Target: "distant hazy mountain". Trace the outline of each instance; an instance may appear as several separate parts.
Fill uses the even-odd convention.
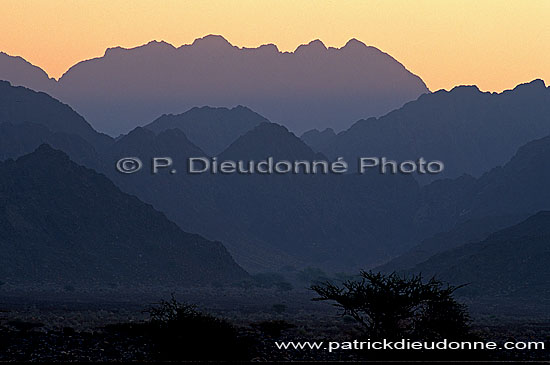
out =
[[[274,122],[280,123],[299,133],[314,128],[332,127],[338,130],[346,128],[354,121],[365,117],[382,115],[429,91],[423,81],[386,53],[353,39],[340,49],[328,47],[318,40],[299,47],[293,52],[280,52],[274,44],[253,48],[240,48],[233,46],[222,37],[210,35],[178,48],[164,42],[152,42],[132,49],[114,48],[106,50],[104,56],[76,64],[63,75],[55,87],[48,90],[56,97],[72,106],[80,113],[99,131],[115,135],[128,132],[137,126],[141,126],[165,113],[181,113],[195,106],[213,105],[229,107],[246,105]],[[20,79],[17,73],[12,77],[4,72],[6,81]]]
[[[296,263],[296,259],[291,258],[245,230],[232,214],[226,214],[224,204],[219,198],[220,194],[225,194],[219,190],[224,189],[225,179],[217,179],[209,174],[191,176],[186,173],[188,157],[207,156],[204,152],[190,141],[180,129],[168,129],[157,134],[145,128],[139,127],[128,134],[120,138],[111,146],[102,152],[103,171],[124,191],[137,196],[162,211],[186,231],[196,232],[210,239],[221,240],[239,262],[246,264],[248,269],[271,268]],[[117,160],[129,156],[137,156],[144,161],[144,169],[138,173],[130,175],[120,174],[114,167]],[[157,156],[171,156],[174,164],[170,170],[162,170],[159,174],[153,175],[150,168],[151,158]],[[172,169],[177,170],[175,174],[169,173]]]
[[[524,216],[510,215],[511,216],[486,217],[461,223],[448,232],[442,232],[425,239],[419,244],[415,246],[403,254],[393,259],[387,263],[374,269],[376,271],[390,272],[411,269],[416,265],[426,260],[432,256],[438,253],[453,249],[471,242],[478,242],[483,240],[496,231],[519,222],[525,218]]]
[[[73,161],[91,168],[98,169],[102,164],[99,152],[115,142],[111,137],[97,132],[77,113],[67,105],[42,92],[37,92],[24,87],[11,86],[8,82],[0,81],[0,159],[15,158],[32,152],[41,144],[46,143],[68,154]]]
[[[37,91],[49,92],[49,93],[53,92],[56,86],[56,82],[54,79],[50,79],[45,71],[38,67],[33,65],[27,61],[20,57],[11,56],[3,52],[0,52],[0,80],[5,80],[16,86],[24,86]]]
[[[231,252],[239,264],[250,270],[275,270],[287,266],[302,267],[309,265],[338,270],[380,263],[397,248],[407,244],[401,239],[410,234],[405,231],[411,224],[419,189],[412,177],[365,176],[259,175],[185,174],[186,158],[201,156],[201,152],[185,136],[179,129],[166,130],[158,135],[144,128],[138,128],[129,134],[117,140],[106,155],[106,173],[125,191],[132,193],[163,211],[184,230],[198,233],[208,238],[222,241]],[[276,159],[301,160],[323,159],[284,127],[273,123],[262,123],[239,138],[218,156],[218,160],[261,160],[271,156]],[[138,156],[145,162],[152,156],[172,156],[177,173],[172,174],[167,170],[153,176],[148,168],[133,175],[121,175],[112,168],[117,159],[125,156]]]
[[[353,270],[378,266],[437,233],[441,234],[425,241],[428,253],[408,263],[413,264],[436,252],[479,239],[501,226],[491,217],[526,216],[541,210],[550,210],[550,137],[531,142],[519,149],[515,157],[502,167],[496,168],[478,178],[466,175],[453,179],[439,180],[421,188],[411,176],[381,175],[374,171],[364,175],[256,175],[252,176],[211,174],[186,175],[186,159],[207,154],[178,128],[155,131],[140,127],[115,140],[94,131],[77,113],[47,95],[5,85],[0,132],[0,154],[3,158],[19,156],[46,141],[68,152],[71,158],[107,175],[121,190],[134,195],[162,211],[185,231],[198,233],[207,238],[223,242],[239,263],[253,270],[273,270],[290,265],[297,267],[311,265],[330,270]],[[286,128],[275,123],[262,122],[240,136],[218,155],[218,160],[229,159],[259,160],[271,156],[277,159],[301,160],[324,159]],[[140,157],[145,165],[141,172],[129,175],[120,174],[114,167],[118,159],[130,156]],[[151,172],[151,157],[171,156],[174,160],[173,173],[167,168],[154,176]],[[517,101],[516,111],[534,103],[536,98],[526,98],[523,102]],[[203,109],[207,113],[231,114],[231,110]],[[513,92],[488,97],[517,96],[523,94],[517,89]],[[19,99],[28,100],[27,107],[33,114],[17,105]]]
[[[204,152],[190,141],[180,129],[171,129],[160,132],[158,135],[147,129],[138,127],[127,135],[123,136],[107,149],[102,151],[103,171],[119,186],[125,191],[135,195],[166,213],[173,219],[173,210],[166,207],[170,206],[180,213],[178,217],[185,217],[186,225],[179,225],[192,232],[198,231],[190,229],[196,226],[187,221],[204,222],[204,216],[198,214],[196,206],[207,202],[209,198],[202,195],[208,191],[201,177],[191,180],[186,178],[186,166],[188,157],[205,156]],[[144,164],[143,170],[139,174],[129,175],[119,173],[115,168],[116,163],[120,158],[134,156],[140,158]],[[173,169],[180,173],[170,175],[170,170],[164,171],[157,175],[151,174],[151,161],[152,157],[171,157],[174,162]]]
[[[89,143],[77,134],[54,132],[47,127],[52,126],[51,119],[47,116],[58,115],[53,126],[60,130],[73,130],[72,123],[79,124],[83,118],[55,99],[28,89],[13,87],[5,82],[3,114],[16,123],[6,122],[0,123],[0,159],[15,158],[32,152],[43,143],[47,143],[67,153],[73,160],[104,173],[118,185],[123,191],[140,197],[168,215],[188,231],[201,232],[211,238],[219,238],[233,237],[235,244],[229,243],[233,252],[238,251],[242,254],[239,258],[255,268],[272,268],[287,265],[298,265],[298,261],[243,230],[230,215],[220,214],[216,190],[223,182],[214,181],[208,176],[199,175],[190,180],[185,173],[186,158],[207,155],[201,149],[192,143],[180,129],[168,129],[157,133],[143,128],[137,128],[128,134],[114,140],[109,137],[101,135],[90,128],[92,135],[89,139],[100,143]],[[174,160],[174,168],[179,170],[179,174],[164,176],[155,176],[150,173],[151,158],[157,156],[171,156]],[[139,175],[124,175],[115,170],[115,164],[118,159],[129,156],[138,156],[143,159],[145,167]],[[27,108],[41,112],[35,114],[34,123],[27,122],[25,116],[28,111],[23,110],[15,103],[20,99],[28,100]],[[239,107],[232,111],[220,109],[212,109],[214,115],[239,112]],[[60,114],[56,112],[61,108],[67,112]],[[247,111],[246,115],[256,115]]]
[[[550,136],[523,145],[511,160],[502,167],[495,168],[477,179],[466,175],[453,180],[447,179],[436,181],[422,188],[418,208],[415,214],[415,229],[428,236],[417,245],[377,269],[384,271],[412,270],[414,266],[436,254],[469,243],[483,240],[493,232],[516,223],[528,216],[542,210],[550,210],[550,194],[546,186],[550,186]]]
[[[536,80],[499,94],[495,93],[482,92],[475,86],[459,86],[449,92],[442,90],[422,96],[418,99],[378,119],[372,118],[359,121],[346,131],[335,136],[331,143],[325,143],[321,151],[330,157],[343,156],[351,159],[357,156],[368,156],[385,157],[398,160],[415,160],[421,157],[431,160],[442,160],[445,164],[445,170],[443,174],[432,176],[432,179],[444,177],[456,177],[466,173],[478,176],[484,172],[509,160],[520,146],[534,139],[550,135],[550,88],[546,88],[543,81]]]
[[[524,215],[533,214],[541,210],[550,210],[550,191],[548,187],[550,183],[550,136],[528,143],[520,148],[514,157],[502,167],[495,168],[476,179],[468,176],[464,176],[453,180],[448,179],[437,181],[423,188],[419,207],[415,217],[416,226],[426,234],[447,231],[461,223],[486,217],[496,217],[510,215]]]
[[[298,174],[245,176],[236,174],[219,179],[227,193],[219,195],[220,206],[250,232],[300,260],[325,268],[342,270],[363,267],[382,261],[393,251],[407,245],[408,232],[419,188],[412,178],[403,176],[359,175],[310,175]],[[323,160],[324,156],[314,152],[298,138],[284,127],[273,123],[263,123],[236,141],[218,158],[234,160],[244,159],[259,161],[271,155],[276,160]]]
[[[287,160],[291,161],[298,160],[303,160],[312,161],[316,159],[327,159],[323,155],[319,155],[315,153],[301,140],[292,133],[286,127],[273,123],[262,123],[232,143],[220,156],[221,159],[236,160],[254,160],[265,159],[269,157],[279,160]]]
[[[158,132],[176,128],[182,130],[189,139],[191,141],[202,149],[210,156],[215,156],[224,150],[234,141],[239,137],[263,122],[268,122],[268,120],[262,116],[243,106],[238,106],[233,109],[205,107],[199,108],[195,107],[184,113],[176,115],[163,115],[145,127],[153,131]]]
[[[32,152],[43,143],[47,143],[53,147],[63,151],[69,155],[73,161],[91,168],[97,169],[101,164],[100,157],[93,146],[79,135],[61,132],[53,132],[43,125],[39,124],[26,122],[15,124],[6,122],[0,124],[0,161],[10,158],[16,158]]]
[[[313,129],[304,133],[300,137],[307,145],[317,152],[322,151],[328,144],[332,142],[332,141],[336,135],[332,128],[328,128],[320,132],[318,129]]]
[[[14,161],[10,160],[0,163],[0,244],[2,254],[0,258],[0,280],[10,283],[97,284],[102,286],[114,284],[191,285],[209,284],[213,282],[228,282],[245,278],[247,274],[238,266],[220,243],[208,241],[200,236],[183,232],[162,214],[133,196],[123,193],[104,176],[71,162],[65,154],[43,144],[37,150]]]
[[[441,253],[410,269],[411,272],[421,272],[427,277],[434,275],[441,279],[456,284],[470,284],[461,290],[461,294],[484,296],[538,297],[550,298],[550,240],[550,211],[543,211],[518,224],[499,231],[480,242],[467,244],[458,248]]]

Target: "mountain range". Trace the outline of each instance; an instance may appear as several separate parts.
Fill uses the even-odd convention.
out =
[[[72,162],[66,154],[43,144],[34,151],[15,160],[9,159],[0,163],[0,246],[2,253],[0,260],[0,280],[12,284],[38,284],[103,286],[112,285],[152,285],[161,286],[182,285],[187,286],[208,285],[214,282],[229,283],[247,278],[248,274],[235,263],[221,243],[207,240],[198,235],[186,233],[160,213],[135,197],[122,192],[103,175]]]
[[[265,122],[269,122],[267,119],[246,107],[238,106],[230,109],[226,108],[215,108],[209,107],[193,108],[181,114],[173,115],[163,115],[144,127],[157,133],[170,129],[179,129],[184,132],[191,142],[199,146],[210,156],[215,156],[223,151],[240,136],[251,130],[259,124]]]
[[[518,149],[517,153],[504,166],[495,167],[478,178],[465,175],[455,179],[445,179],[437,181],[423,188],[421,200],[415,218],[415,226],[427,233],[443,232],[469,220],[475,220],[487,217],[519,216],[533,214],[539,211],[550,209],[550,193],[546,187],[550,182],[550,136],[527,143]]]
[[[494,232],[520,222],[527,216],[515,214],[503,216],[490,216],[477,219],[473,219],[458,223],[451,229],[447,231],[437,233],[430,237],[426,238],[410,249],[386,263],[374,269],[376,271],[389,272],[410,270],[431,257],[442,252],[448,251],[469,243],[482,241]]]
[[[111,140],[111,138],[94,130],[90,124],[81,116],[74,111],[71,107],[58,101],[49,95],[43,92],[35,92],[23,87],[14,87],[8,82],[0,80],[0,123],[22,124],[23,123],[38,123],[49,129],[51,132],[55,132],[78,135],[92,145],[96,145],[100,148]]]
[[[187,158],[205,155],[178,129],[166,130],[157,135],[144,128],[138,128],[117,141],[104,155],[105,171],[122,189],[136,195],[164,212],[185,230],[198,233],[208,238],[223,241],[239,263],[249,270],[275,270],[288,265],[300,266],[315,265],[337,270],[347,267],[359,267],[367,262],[375,263],[390,255],[393,245],[402,245],[400,231],[392,236],[388,234],[398,226],[406,226],[412,222],[412,213],[408,209],[414,200],[417,184],[412,178],[404,176],[392,177],[374,174],[369,178],[357,175],[341,176],[321,175],[229,175],[209,174],[191,175],[184,173],[171,174],[167,171],[159,174],[141,173],[125,175],[116,172],[113,167],[117,160],[125,156],[136,156],[145,161],[151,156],[172,156],[176,171],[184,171]],[[277,160],[302,160],[321,159],[325,157],[314,152],[286,128],[277,124],[264,122],[240,137],[218,156],[220,161],[241,159],[260,161],[270,156]],[[395,191],[414,192],[409,196]],[[386,237],[383,244],[379,244],[381,237]],[[373,225],[364,225],[367,219]]]
[[[189,156],[209,156],[204,147],[222,151],[216,154],[220,160],[233,159],[260,160],[269,156],[279,159],[301,160],[322,159],[327,156],[312,149],[285,127],[265,120],[245,107],[232,109],[210,108],[195,109],[186,116],[161,117],[166,123],[136,129],[116,139],[97,133],[70,107],[56,125],[51,123],[49,111],[67,107],[58,101],[27,89],[6,85],[4,92],[39,104],[44,112],[34,114],[31,122],[24,112],[13,114],[1,124],[0,155],[4,158],[21,156],[44,141],[64,150],[73,159],[106,175],[123,191],[134,195],[163,213],[185,231],[194,232],[209,239],[223,242],[239,264],[251,271],[279,270],[286,266],[302,267],[315,266],[330,271],[347,271],[374,267],[395,258],[384,270],[410,270],[438,255],[487,239],[493,232],[513,225],[538,211],[550,210],[550,197],[547,187],[550,182],[550,137],[539,138],[523,145],[501,166],[492,166],[479,176],[463,175],[452,179],[446,178],[420,186],[411,175],[381,175],[374,171],[366,174],[324,175],[188,175],[183,165]],[[153,175],[147,169],[131,175],[119,174],[114,167],[117,160],[129,156],[138,156],[146,163],[153,156],[173,156],[177,175],[166,171]],[[508,104],[517,103],[518,108],[526,102],[537,106],[536,97],[546,98],[547,89],[536,82],[508,93],[488,95],[497,99],[509,94]],[[229,138],[213,139],[216,143],[209,145],[196,136],[194,141],[186,135],[195,128],[201,137],[199,118],[208,119],[207,128],[224,128],[235,123],[237,132]],[[542,126],[545,119],[539,120],[539,111],[526,111],[526,116],[518,119]],[[435,92],[403,107],[415,108],[441,96]],[[10,113],[11,103],[0,104],[0,115]],[[459,88],[444,95],[459,100],[462,94]],[[488,103],[482,115],[490,115],[494,105]],[[78,128],[63,126],[64,121],[81,124]],[[486,94],[475,92],[470,97],[488,98]],[[531,95],[526,101],[520,103],[520,95]],[[88,137],[88,126],[98,136]],[[499,132],[493,135],[500,140],[504,134]]]
[[[184,172],[187,157],[209,156],[179,128],[167,129],[156,133],[148,128],[139,127],[117,139],[109,138],[93,144],[83,140],[84,132],[79,130],[65,136],[76,143],[61,144],[52,136],[56,134],[48,129],[48,112],[34,118],[34,123],[2,124],[3,128],[11,133],[6,139],[13,142],[0,146],[0,154],[6,158],[17,157],[44,142],[56,142],[55,147],[64,148],[71,158],[105,174],[124,191],[133,194],[165,213],[184,230],[198,233],[210,239],[222,241],[242,266],[249,270],[273,270],[289,265],[297,267],[309,265],[323,266],[335,270],[378,263],[391,256],[396,247],[407,245],[401,241],[408,237],[396,227],[408,227],[412,222],[414,202],[418,194],[418,185],[410,176],[382,176],[374,173],[369,177],[356,175],[342,176],[224,176],[207,174],[197,175],[163,173],[155,175],[150,174],[148,169],[132,175],[119,174],[114,165],[122,157],[137,156],[147,163],[154,156],[171,156],[175,162],[174,169]],[[323,159],[286,128],[274,123],[263,122],[236,139],[219,155],[221,159],[260,159],[272,156],[277,159]],[[256,115],[244,108],[235,110],[221,109],[203,109],[200,113],[219,113],[231,115],[235,112]],[[64,105],[54,99],[48,99],[53,110]],[[70,123],[80,117],[72,110],[73,115],[65,119]],[[24,88],[31,98],[41,94]],[[13,94],[21,91],[18,87],[12,87]],[[364,221],[371,221],[372,225],[365,225]],[[178,127],[176,123],[166,127]]]
[[[468,284],[460,290],[461,295],[499,297],[542,298],[546,300],[550,298],[550,269],[548,265],[550,258],[550,211],[541,211],[520,223],[495,232],[482,241],[469,243],[433,256],[409,269],[409,272],[422,273],[427,277],[436,276],[440,279],[455,285]]]
[[[232,45],[221,36],[210,35],[177,48],[167,43],[154,41],[132,49],[118,47],[107,49],[104,56],[80,62],[72,67],[57,81],[51,79],[41,70],[18,57],[0,54],[0,79],[48,93],[73,107],[90,122],[96,130],[114,135],[128,132],[137,126],[142,126],[162,114],[183,112],[193,107],[206,105],[230,107],[245,105],[267,117],[271,121],[287,126],[291,130],[299,133],[317,127],[330,127],[339,130],[349,127],[353,121],[370,116],[380,116],[429,91],[423,81],[386,53],[352,38],[343,48],[326,47],[319,39],[300,46],[293,52],[281,52],[273,43],[255,48],[240,48]]]
[[[414,160],[423,157],[428,160],[438,160],[444,162],[445,168],[442,174],[423,176],[423,183],[446,177],[454,178],[466,173],[471,175],[478,176],[496,166],[506,163],[521,145],[535,139],[544,137],[550,134],[550,87],[546,87],[542,80],[535,80],[500,93],[481,92],[476,86],[460,86],[448,91],[443,90],[424,95],[398,109],[378,118],[372,118],[358,121],[347,130],[335,135],[329,130],[322,133],[314,130],[303,135],[304,140],[314,149],[332,158],[343,156],[350,160],[365,156],[386,157],[397,161]]]

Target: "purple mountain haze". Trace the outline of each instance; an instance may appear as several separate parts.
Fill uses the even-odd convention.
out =
[[[300,46],[293,52],[280,52],[273,43],[255,48],[240,48],[232,45],[221,36],[210,35],[178,48],[167,43],[154,41],[142,46],[130,49],[118,47],[107,49],[105,56],[81,62],[73,66],[56,82],[22,59],[0,54],[0,79],[46,92],[69,104],[87,119],[97,130],[114,135],[125,133],[139,125],[144,125],[164,113],[181,113],[193,107],[206,105],[230,107],[244,105],[297,133],[314,128],[321,129],[329,127],[339,131],[348,127],[356,120],[372,116],[380,116],[429,91],[423,81],[386,53],[352,38],[343,48],[327,48],[319,39]]]

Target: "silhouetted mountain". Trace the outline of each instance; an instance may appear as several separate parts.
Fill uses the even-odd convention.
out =
[[[243,187],[228,185],[226,177],[218,177],[208,174],[190,175],[186,173],[187,158],[206,156],[200,149],[187,139],[184,133],[178,129],[165,130],[157,135],[148,129],[138,127],[129,134],[118,139],[114,145],[106,151],[103,158],[106,173],[125,191],[132,193],[164,212],[181,227],[188,231],[197,232],[210,239],[222,240],[241,264],[245,264],[250,269],[261,270],[279,268],[285,265],[297,264],[298,260],[271,246],[265,241],[243,228],[243,222],[239,222],[234,213],[236,206],[227,206],[223,198],[223,194],[238,195],[243,191]],[[120,174],[114,168],[116,160],[129,156],[136,156],[142,159],[146,165],[140,173],[129,175]],[[177,173],[171,175],[170,170],[163,170],[155,175],[151,174],[150,159],[156,156],[171,156],[174,163],[173,168]],[[253,212],[255,207],[249,206],[247,210]]]
[[[300,137],[307,145],[317,152],[322,151],[328,144],[332,142],[332,141],[336,135],[332,128],[328,128],[320,132],[318,129],[313,129],[304,133]]]
[[[526,218],[523,216],[510,215],[512,216],[486,217],[480,219],[467,221],[458,225],[448,232],[438,233],[431,237],[424,239],[421,243],[387,263],[372,270],[374,271],[391,272],[410,269],[434,255],[438,253],[458,247],[468,243],[481,241],[488,237],[491,233],[519,222]]]
[[[439,240],[446,240],[439,250],[480,238],[499,226],[491,217],[530,215],[540,210],[550,209],[550,196],[547,187],[550,181],[550,137],[532,142],[522,147],[510,162],[477,178],[465,175],[459,178],[439,180],[421,189],[411,176],[385,175],[372,171],[366,174],[329,175],[285,174],[281,175],[205,174],[186,174],[186,158],[206,155],[179,129],[167,129],[156,133],[145,128],[137,128],[127,135],[113,140],[103,136],[108,143],[88,143],[67,129],[67,121],[80,121],[80,117],[70,109],[53,122],[37,113],[37,124],[29,123],[24,111],[15,106],[17,98],[13,97],[2,110],[17,110],[0,128],[3,134],[0,146],[0,155],[6,157],[18,155],[39,143],[50,141],[60,148],[67,149],[71,157],[107,175],[125,192],[133,194],[162,211],[185,231],[196,232],[207,238],[224,242],[238,262],[253,270],[277,269],[289,263],[297,267],[310,265],[332,270],[352,270],[379,265],[425,239],[441,232],[450,232],[425,242],[433,249]],[[271,156],[278,160],[306,160],[325,159],[323,155],[315,152],[286,128],[274,123],[261,123],[237,139],[218,156],[218,160],[260,160]],[[5,89],[39,97],[29,98],[28,109],[41,110],[46,117],[64,105],[51,98],[43,103],[43,94],[9,86]],[[119,174],[114,165],[121,157],[140,157],[145,165],[137,174]],[[151,158],[171,156],[175,165],[156,174],[151,174]],[[513,95],[519,109],[534,102],[530,97],[520,103],[516,98],[521,87],[512,92],[482,96],[501,98],[505,95]],[[61,132],[51,130],[49,126],[58,127]],[[100,162],[91,166],[96,157]]]
[[[59,132],[52,132],[45,126],[38,124],[25,122],[20,124],[0,123],[0,161],[10,158],[14,159],[32,152],[41,144],[46,143],[57,149],[61,150],[68,154],[72,160],[80,164],[96,169],[101,165],[100,157],[92,145],[78,135]]]
[[[235,174],[223,178],[223,186],[228,192],[219,195],[220,207],[229,207],[228,214],[245,226],[244,231],[250,232],[302,261],[325,268],[342,270],[369,265],[383,260],[394,250],[407,244],[406,231],[410,224],[419,188],[412,178],[403,176],[390,177],[377,174],[363,175],[310,175],[304,174],[264,175],[260,174],[248,175]],[[273,123],[263,123],[237,140],[219,156],[219,160],[251,160],[260,161],[272,156],[275,161],[324,160],[324,156],[314,152],[297,137],[285,128]]]
[[[8,160],[0,164],[0,244],[2,252],[0,270],[2,281],[17,284],[41,283],[62,284],[95,284],[100,286],[112,284],[137,285],[198,285],[244,279],[248,275],[238,266],[220,243],[208,241],[200,236],[183,232],[161,213],[134,197],[123,193],[104,176],[71,162],[65,154],[44,144],[34,152],[15,160]]]
[[[49,78],[45,71],[38,67],[33,65],[22,58],[11,56],[3,52],[0,52],[0,80],[6,80],[15,86],[24,86],[37,91],[41,91],[50,93],[53,92],[56,86],[56,81]]]
[[[446,164],[443,174],[426,176],[426,178],[456,177],[466,173],[477,176],[496,166],[501,165],[511,158],[519,146],[533,140],[550,134],[550,89],[546,88],[543,81],[536,80],[499,94],[495,93],[481,92],[474,86],[459,86],[449,92],[442,90],[425,95],[382,117],[358,121],[348,130],[339,134],[320,151],[331,157],[342,156],[351,159],[360,156],[376,156],[399,160],[417,160],[420,156],[430,160],[441,160]]]
[[[103,169],[107,175],[125,191],[134,194],[157,208],[167,213],[172,218],[172,210],[167,208],[177,201],[176,209],[188,219],[192,219],[201,222],[203,217],[197,214],[195,203],[200,205],[201,195],[207,192],[208,187],[200,176],[194,180],[186,179],[186,166],[188,157],[205,156],[204,152],[190,141],[180,129],[171,129],[160,132],[158,135],[147,129],[138,127],[127,135],[123,136],[102,153]],[[115,168],[117,161],[125,157],[137,157],[141,159],[144,165],[139,174],[129,175],[119,173]],[[162,170],[157,176],[151,173],[151,162],[153,157],[171,157],[175,165],[167,171]],[[175,169],[178,174],[170,174],[170,169]],[[185,229],[189,230],[190,225],[184,225]],[[208,197],[202,197],[206,203]],[[179,196],[181,201],[174,197]]]
[[[531,142],[521,147],[513,158],[502,167],[495,168],[476,179],[466,176],[452,180],[443,180],[437,181],[423,188],[421,202],[415,218],[417,228],[427,233],[444,232],[467,220],[510,215],[528,215],[543,210],[550,210],[550,191],[547,187],[550,183],[550,136]]]
[[[184,113],[176,115],[164,115],[144,127],[156,132],[177,128],[183,131],[188,138],[195,144],[201,148],[210,156],[215,156],[224,150],[234,141],[239,137],[249,131],[262,122],[269,122],[264,117],[243,106],[238,106],[233,109],[204,107],[200,108],[195,107]]]
[[[9,123],[13,124],[32,123],[38,124],[46,127],[52,132],[60,132],[79,136],[94,146],[102,147],[111,143],[111,138],[103,134],[96,132],[83,118],[67,105],[62,103],[43,92],[38,92],[22,87],[17,87],[11,86],[9,82],[0,81],[0,123]]]
[[[290,161],[299,160],[306,160],[311,161],[317,159],[327,159],[322,155],[317,154],[301,140],[292,133],[286,127],[273,123],[264,123],[260,124],[252,130],[245,134],[230,145],[220,156],[221,159],[236,160],[256,160],[271,157],[277,160],[286,160]]]
[[[298,261],[243,230],[229,214],[225,215],[218,212],[220,204],[217,200],[218,183],[223,185],[223,181],[213,180],[209,175],[198,175],[191,178],[185,173],[187,158],[207,155],[190,141],[180,129],[165,130],[157,134],[144,128],[137,128],[127,135],[113,140],[108,137],[97,134],[97,139],[101,142],[106,139],[108,143],[91,144],[78,135],[64,132],[53,132],[48,127],[53,125],[59,130],[73,130],[70,123],[84,121],[80,116],[56,100],[45,95],[22,88],[12,87],[5,83],[4,95],[9,96],[3,100],[8,120],[17,122],[13,124],[8,122],[0,123],[0,159],[16,158],[31,152],[43,143],[48,143],[66,152],[73,160],[104,173],[116,183],[123,191],[133,194],[150,203],[167,214],[182,227],[191,232],[203,232],[210,238],[233,237],[236,245],[231,246],[232,251],[239,249],[245,259],[252,267],[261,268],[289,265],[298,265]],[[121,157],[138,156],[143,159],[144,167],[138,176],[121,174],[115,168],[115,164]],[[164,171],[168,176],[151,175],[151,158],[163,156],[172,156],[177,174],[171,175],[168,171]],[[16,105],[19,93],[28,98],[27,108],[33,111],[37,111],[36,118],[25,118],[25,112]],[[63,109],[67,113],[57,113],[59,108]],[[33,119],[35,123],[27,122],[28,119]],[[90,127],[92,139],[94,131]],[[54,120],[48,116],[57,116]]]
[[[426,235],[434,235],[425,239],[421,243],[377,269],[383,271],[391,271],[408,269],[436,254],[469,243],[483,240],[491,233],[506,226],[514,224],[538,211],[550,209],[550,195],[547,188],[550,183],[550,136],[523,145],[511,160],[502,167],[495,168],[477,179],[466,175],[453,180],[447,179],[436,181],[422,188],[419,206],[415,214],[415,229]]]
[[[220,36],[210,35],[178,48],[167,43],[154,41],[134,49],[112,48],[105,51],[105,56],[77,63],[66,72],[51,91],[52,95],[74,107],[98,130],[114,135],[125,133],[166,113],[181,113],[195,106],[212,105],[228,107],[246,105],[274,122],[286,125],[291,130],[301,132],[314,128],[332,127],[338,130],[348,127],[352,121],[365,117],[382,115],[429,91],[423,81],[386,53],[353,39],[341,48],[328,48],[319,40],[298,47],[294,52],[280,52],[274,44],[253,48],[240,48],[233,46]]]
[[[434,275],[455,285],[469,283],[460,292],[467,295],[486,296],[537,297],[550,298],[550,245],[550,212],[542,211],[518,224],[492,234],[486,239],[480,242],[467,244],[449,251],[443,252],[412,268],[409,272],[421,272],[428,277]]]
[[[194,175],[187,174],[185,165],[187,158],[205,156],[177,129],[167,130],[157,135],[142,127],[117,140],[106,154],[105,172],[124,190],[136,195],[156,208],[163,211],[184,230],[198,233],[208,238],[222,241],[240,264],[251,270],[275,270],[285,266],[303,267],[309,265],[332,269],[356,268],[383,262],[398,247],[406,246],[407,227],[411,224],[419,189],[413,178],[401,176],[359,175],[340,176],[236,174],[228,175],[207,173]],[[306,160],[325,159],[322,155],[317,154],[284,127],[273,123],[262,123],[238,139],[218,156],[218,161],[230,160],[258,161],[270,157],[280,160]],[[176,173],[172,174],[168,168],[153,176],[148,165],[136,174],[124,175],[115,171],[114,164],[120,157],[137,156],[147,164],[152,156],[172,156]]]
[[[179,156],[204,156],[205,154],[201,149],[190,141],[182,130],[176,128],[164,130],[157,134],[150,130],[142,127],[138,127],[126,135],[121,136],[107,151],[110,153],[121,154],[126,153],[135,154],[152,153],[149,157],[169,156],[175,158]],[[166,153],[171,153],[172,155]]]

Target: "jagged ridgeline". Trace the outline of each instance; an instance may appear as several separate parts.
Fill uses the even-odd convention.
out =
[[[354,39],[341,48],[327,47],[319,40],[300,46],[293,52],[280,52],[273,43],[255,48],[240,48],[232,45],[222,37],[210,35],[177,48],[165,42],[154,41],[142,46],[130,49],[118,47],[108,49],[102,57],[80,62],[72,67],[57,81],[48,79],[43,71],[20,58],[0,54],[0,79],[46,92],[69,104],[85,117],[97,130],[115,136],[147,123],[165,113],[181,113],[193,107],[206,105],[231,107],[244,104],[272,121],[285,125],[291,130],[299,133],[315,127],[333,127],[339,130],[346,128],[354,121],[367,116],[380,116],[429,91],[424,82],[388,54]]]

